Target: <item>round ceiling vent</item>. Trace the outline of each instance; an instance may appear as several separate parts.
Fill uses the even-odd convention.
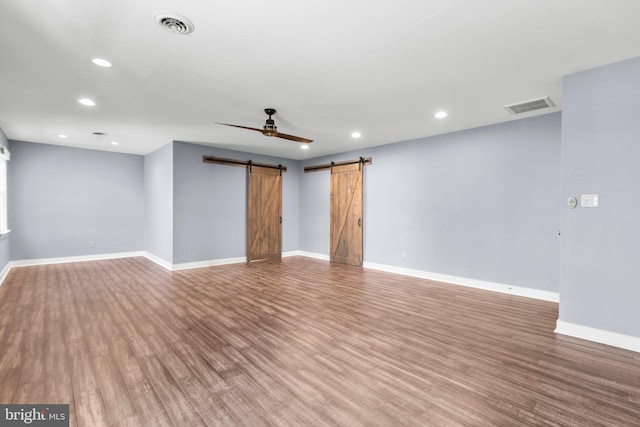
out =
[[[157,12],[154,16],[156,22],[163,28],[168,31],[172,33],[184,35],[188,34],[194,31],[194,26],[192,22],[187,18],[179,14],[170,12]]]

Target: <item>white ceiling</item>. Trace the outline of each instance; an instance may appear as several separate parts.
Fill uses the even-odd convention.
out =
[[[173,140],[185,141],[294,159],[299,159],[407,140],[561,110],[561,84],[563,75],[640,55],[640,0],[323,0],[1,0],[0,9],[0,125],[10,139],[141,154],[146,154]],[[257,132],[220,126],[216,121],[262,128],[265,107],[275,107],[278,131],[315,139],[306,152],[296,142],[266,137]],[[158,11],[178,12],[194,22],[196,31],[188,35],[174,35],[160,28],[152,17]],[[557,107],[512,117],[502,106],[549,95]],[[114,67],[106,69],[91,64],[94,57],[110,59]],[[86,96],[96,100],[96,107],[84,107],[76,101]],[[432,117],[440,109],[450,114],[442,121]],[[357,129],[363,137],[353,141],[350,134]],[[92,132],[106,132],[108,136],[93,136]]]

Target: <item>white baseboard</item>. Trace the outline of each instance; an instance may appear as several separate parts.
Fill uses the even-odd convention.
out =
[[[155,255],[145,251],[144,253],[143,251],[143,256],[151,261],[164,268],[170,271],[174,270],[173,269],[173,264]]]
[[[304,251],[297,251],[299,256],[303,256],[327,261],[330,261],[330,256],[328,255]]]
[[[0,273],[0,286],[13,267],[32,266],[75,262],[92,261],[142,256],[170,271],[182,270],[246,262],[246,257],[237,257],[176,264],[173,264],[151,253],[144,251],[129,252],[79,256],[34,259],[26,260],[10,261]],[[282,257],[301,256],[305,256],[322,259],[329,260],[328,256],[298,251],[283,252]]]
[[[180,264],[174,264],[169,267],[162,265],[166,268],[174,271],[179,270],[191,269],[198,268],[213,266],[223,265],[247,262],[247,257],[245,256],[243,257],[236,257],[221,259],[209,260],[197,262],[184,263]],[[289,251],[281,253],[281,257],[305,256],[302,251],[294,250],[296,251]],[[328,256],[326,259],[328,260]]]
[[[559,293],[509,285],[455,276],[447,275],[425,271],[375,263],[365,261],[362,266],[366,268],[419,278],[480,289],[526,297],[553,302],[559,302]],[[330,260],[329,255],[322,254],[304,251],[296,251],[297,255],[324,260]]]
[[[499,283],[487,282],[482,280],[470,279],[465,277],[453,276],[421,270],[415,270],[410,268],[398,267],[390,265],[364,261],[361,266],[374,270],[385,271],[389,273],[400,274],[404,276],[416,277],[420,279],[425,279],[473,288],[530,298],[553,302],[560,302],[560,294],[557,292],[543,291],[538,289],[526,288]],[[295,255],[305,256],[311,258],[319,259],[329,261],[330,256],[313,252],[301,251],[295,251]]]
[[[558,293],[483,281],[406,268],[368,262],[364,262],[362,267],[403,275],[470,287],[555,302],[560,301]],[[27,266],[101,260],[143,256],[166,269],[172,271],[207,267],[212,266],[246,262],[246,257],[238,257],[177,264],[173,264],[155,255],[145,251],[129,252],[53,258],[47,258],[28,260],[10,261],[0,273],[0,286],[13,267]],[[282,257],[301,256],[328,261],[330,257],[324,254],[297,250],[282,253]]]
[[[143,256],[166,269],[170,271],[174,271],[191,269],[222,265],[246,262],[246,257],[238,257],[222,259],[209,260],[185,263],[173,264],[155,255],[148,252],[143,252]]]
[[[13,267],[18,267],[33,266],[55,264],[103,260],[134,257],[143,256],[145,252],[139,251],[134,252],[126,252],[78,256],[47,258],[24,260],[9,261],[0,274],[0,287]]]
[[[114,253],[67,257],[47,258],[24,260],[10,261],[0,273],[0,286],[13,266],[14,267],[33,266],[76,262],[93,261],[134,257],[138,257],[142,256],[170,271],[198,268],[236,263],[246,262],[246,257],[242,257],[211,260],[197,262],[177,264],[172,264],[165,260],[155,255],[145,251]],[[291,256],[297,255],[293,253]]]
[[[509,285],[467,278],[436,273],[420,270],[411,269],[368,262],[364,262],[362,267],[388,272],[414,277],[463,286],[503,293],[553,302],[559,302],[559,293]]]
[[[193,268],[211,267],[216,265],[237,264],[243,262],[247,262],[247,256],[242,257],[226,258],[219,259],[215,259],[204,261],[193,262],[189,262],[182,264],[173,264],[172,270],[187,270]],[[283,252],[281,256],[283,258],[295,256],[305,256],[302,251],[289,251],[287,252]]]
[[[559,320],[556,322],[556,328],[554,332],[559,334],[566,335],[599,343],[626,349],[631,351],[640,352],[640,337],[631,336],[607,331]]]
[[[247,261],[247,257],[235,257],[233,258],[219,259],[196,262],[173,264],[171,270],[175,271],[182,270],[200,268],[214,266],[225,265],[230,264],[243,263]]]
[[[1,286],[6,278],[12,267],[11,262],[8,262],[7,264],[0,273],[0,286]]]
[[[283,252],[281,256],[284,258],[287,257],[298,256],[302,256],[302,252],[298,250],[293,251]]]
[[[223,259],[208,260],[204,261],[178,264],[173,264],[171,269],[175,271],[176,270],[181,270],[214,266],[248,262],[247,261],[247,257],[245,256],[243,257],[235,257]],[[302,251],[294,250],[296,251],[289,251],[281,253],[281,257],[305,256]]]
[[[9,264],[12,267],[33,266],[42,265],[66,263],[92,261],[113,259],[135,257],[144,255],[144,252],[140,251],[130,252],[115,253],[101,254],[78,256],[47,258],[24,260],[10,261]]]

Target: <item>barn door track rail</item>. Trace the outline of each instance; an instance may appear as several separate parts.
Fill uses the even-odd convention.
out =
[[[372,164],[372,157],[361,157],[358,159],[338,162],[334,162],[323,164],[304,167],[304,173],[321,171],[326,170],[330,170],[334,167],[339,166],[354,164],[360,164],[361,166],[368,165]]]
[[[240,160],[224,158],[217,157],[204,155],[203,158],[203,162],[206,163],[218,164],[232,166],[249,168],[250,170],[253,166],[257,167],[261,167],[279,170],[281,173],[287,171],[287,167],[281,164],[277,165],[255,162],[251,160]]]

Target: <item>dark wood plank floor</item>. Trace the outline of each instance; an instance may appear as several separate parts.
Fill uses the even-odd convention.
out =
[[[72,426],[141,426],[267,425],[286,426],[345,425],[512,426],[516,425],[613,426],[640,425],[640,354],[554,334],[557,304],[443,284],[298,257],[274,261],[169,272],[142,258],[14,268],[0,290],[0,403],[70,403]]]

